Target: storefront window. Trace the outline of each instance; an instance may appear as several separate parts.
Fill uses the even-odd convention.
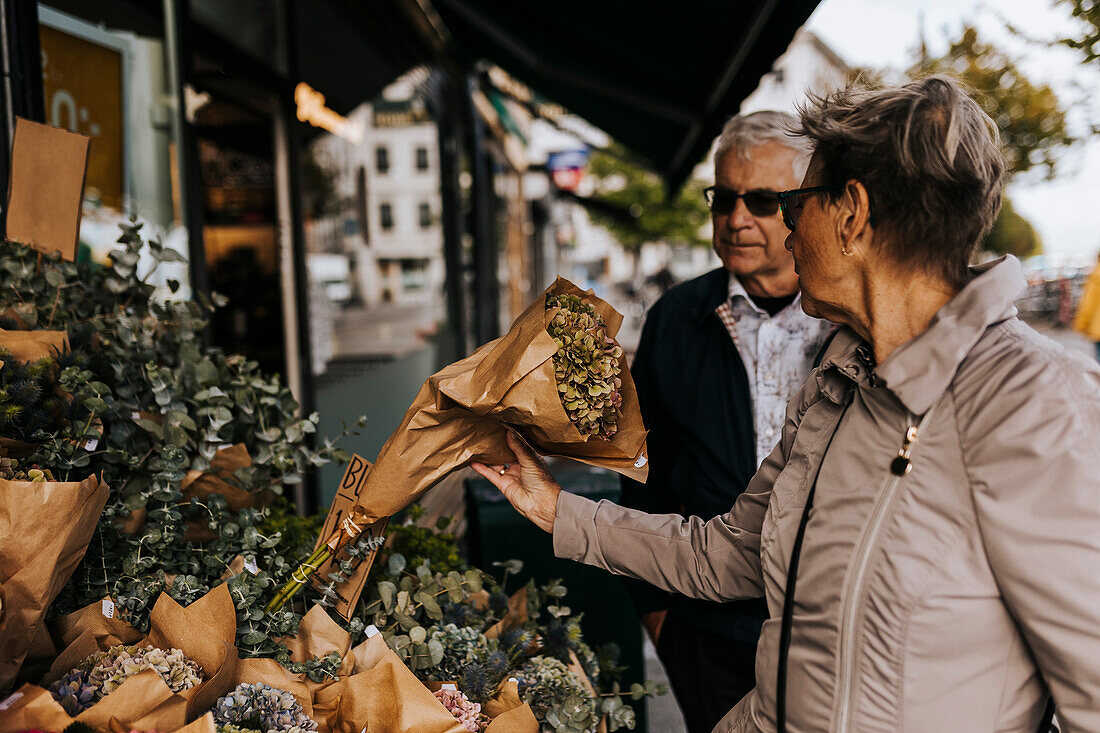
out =
[[[187,235],[183,225],[177,161],[178,146],[172,132],[173,94],[166,71],[168,67],[163,28],[145,18],[129,27],[120,27],[104,22],[101,2],[67,2],[65,14],[44,4],[38,7],[46,123],[88,135],[91,139],[78,257],[104,262],[119,236],[118,223],[133,214],[146,223],[145,233],[161,237],[165,244],[187,256]],[[182,296],[189,294],[187,265],[176,264],[159,267],[155,281],[162,285],[170,278],[183,283]]]
[[[399,83],[385,92],[385,99],[370,99],[346,114],[347,126],[361,133],[357,140],[311,127],[303,153],[303,206],[309,280],[317,408],[322,417],[321,433],[339,431],[341,420],[350,421],[360,414],[368,414],[368,423],[360,436],[349,438],[348,448],[373,459],[426,378],[441,365],[437,345],[438,333],[446,328],[442,223],[431,213],[441,211],[438,168],[418,173],[419,160],[437,161],[438,130],[410,85]],[[322,493],[337,485],[339,476],[328,476],[322,471]],[[407,90],[403,99],[395,90]]]

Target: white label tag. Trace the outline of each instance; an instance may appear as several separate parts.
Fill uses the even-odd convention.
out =
[[[97,448],[98,444],[98,439],[90,439],[85,442],[84,449],[87,451],[93,451]]]
[[[647,462],[647,457],[642,453],[636,460],[634,464],[634,468],[640,468],[645,466]]]
[[[0,711],[6,710],[16,703],[20,699],[25,695],[21,692],[15,692],[0,702]]]
[[[131,419],[136,421],[137,420],[141,419],[141,413],[136,411],[132,411],[131,414]]]
[[[244,569],[254,575],[258,574],[259,569],[255,561],[250,559],[244,562]]]
[[[457,691],[456,685],[452,683],[444,683],[440,686],[442,690],[446,690]]]
[[[115,617],[115,605],[111,599],[104,599],[102,602],[102,615],[110,619]]]
[[[372,638],[380,633],[379,629],[373,624],[367,627],[365,631],[367,638]]]

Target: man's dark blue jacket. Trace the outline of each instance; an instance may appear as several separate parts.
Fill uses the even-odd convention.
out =
[[[751,394],[746,370],[730,336],[715,310],[728,297],[729,273],[720,268],[670,289],[649,311],[631,370],[648,434],[649,475],[644,485],[623,477],[621,504],[651,513],[672,513],[709,519],[727,512],[757,470]],[[763,599],[722,603],[690,599],[665,592],[643,582],[630,580],[628,586],[639,614],[666,609],[695,626],[742,641],[755,642],[767,613]]]

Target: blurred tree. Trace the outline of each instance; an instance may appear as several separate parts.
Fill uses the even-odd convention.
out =
[[[615,143],[608,151],[594,150],[588,164],[588,174],[596,179],[596,199],[619,206],[630,212],[631,220],[590,209],[592,220],[608,229],[625,250],[636,253],[643,244],[660,241],[697,246],[709,246],[709,239],[702,235],[701,229],[709,218],[702,191],[707,184],[696,179],[689,180],[671,201],[667,196],[667,190],[661,178],[655,173],[629,161],[623,148]]]
[[[1060,43],[1081,52],[1084,56],[1083,63],[1090,63],[1100,60],[1100,0],[1058,0],[1058,4],[1069,7],[1072,15],[1083,22],[1083,35],[1078,38],[1067,38],[1061,39]]]
[[[301,178],[302,193],[307,218],[314,220],[337,214],[341,208],[341,201],[337,191],[337,174],[334,166],[325,157],[320,159],[312,148],[307,147],[302,157]]]
[[[1009,55],[980,39],[974,27],[965,26],[960,38],[954,41],[942,57],[928,57],[922,42],[920,60],[909,70],[909,74],[948,73],[963,81],[973,90],[978,101],[999,127],[1011,176],[1034,169],[1045,169],[1047,178],[1053,178],[1060,153],[1075,142],[1066,125],[1066,114],[1053,90],[1048,85],[1036,85],[1026,78]]]
[[[997,254],[1010,254],[1023,258],[1043,253],[1042,240],[1030,223],[1016,212],[1010,199],[1005,197],[998,219],[982,244],[981,249]]]

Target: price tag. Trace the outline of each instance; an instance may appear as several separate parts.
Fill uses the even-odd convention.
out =
[[[645,466],[647,462],[647,457],[642,453],[636,460],[634,464],[634,468],[641,468]]]
[[[368,638],[372,638],[380,633],[379,629],[375,625],[371,624],[366,628],[365,633]]]
[[[25,695],[21,692],[15,692],[0,702],[0,711],[6,710],[16,703],[20,699]]]
[[[259,569],[254,559],[249,559],[244,562],[244,569],[254,575],[259,574]]]
[[[97,448],[98,444],[98,439],[90,439],[84,443],[84,449],[87,451],[93,451]]]
[[[445,690],[457,691],[457,686],[453,683],[442,683],[440,689]]]
[[[111,599],[103,599],[102,604],[102,615],[109,619],[114,618],[116,609],[115,605]]]

